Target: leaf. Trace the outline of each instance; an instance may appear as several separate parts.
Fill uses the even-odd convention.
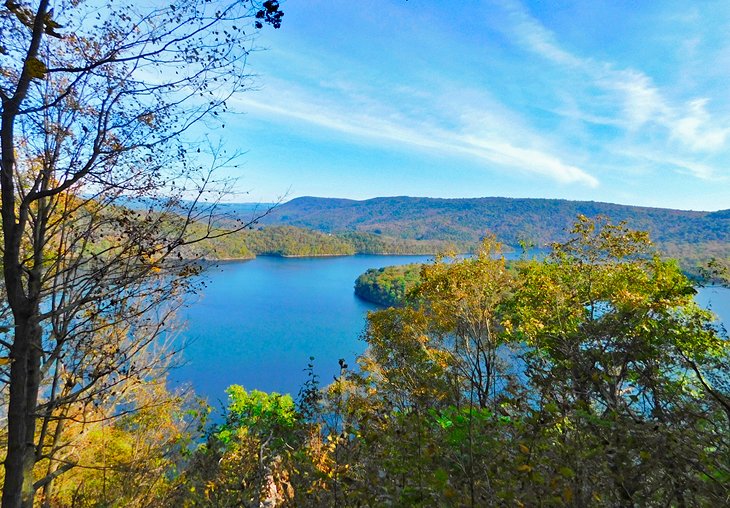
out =
[[[573,499],[573,492],[571,488],[566,486],[563,490],[562,496],[564,501],[567,503],[571,503]]]
[[[25,66],[28,73],[31,79],[41,79],[45,76],[47,72],[47,68],[45,64],[41,61],[35,57],[31,57],[26,61]]]
[[[575,472],[570,468],[566,466],[562,467],[558,470],[561,475],[566,478],[572,478],[575,476]]]
[[[446,416],[444,416],[437,419],[437,420],[440,426],[444,429],[448,428],[452,426],[453,426],[453,421],[449,418]]]
[[[449,477],[447,471],[442,468],[438,468],[434,474],[434,479],[437,485],[442,489],[446,487]]]
[[[7,365],[11,363],[12,361],[13,360],[8,357],[0,357],[0,366]]]

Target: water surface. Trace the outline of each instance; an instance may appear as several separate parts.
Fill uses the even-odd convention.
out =
[[[710,309],[718,316],[719,320],[726,328],[730,328],[730,288],[715,286],[698,288],[698,293],[696,297],[697,302],[704,307]]]
[[[337,361],[341,358],[354,367],[355,358],[365,350],[365,343],[359,339],[365,324],[365,313],[377,307],[357,298],[353,291],[354,280],[367,269],[393,265],[428,261],[429,256],[387,256],[359,255],[353,256],[318,258],[292,258],[260,257],[252,261],[224,263],[207,271],[207,285],[200,299],[184,311],[188,327],[183,337],[188,343],[184,353],[186,363],[171,374],[173,384],[190,383],[197,393],[208,398],[211,403],[225,399],[224,389],[231,384],[240,384],[249,389],[296,393],[306,377],[304,371],[311,355],[315,357],[316,370],[323,385],[328,384],[339,370]],[[726,324],[730,324],[730,288],[709,287],[699,289],[698,302],[716,312]]]
[[[231,384],[241,384],[247,389],[296,393],[306,377],[304,371],[311,355],[315,357],[315,366],[325,386],[339,370],[338,361],[341,357],[350,365],[354,365],[356,356],[364,351],[365,343],[358,338],[364,328],[366,311],[376,309],[375,305],[363,301],[354,295],[354,280],[369,268],[428,261],[429,256],[390,256],[360,255],[352,256],[317,258],[295,258],[259,257],[252,261],[224,263],[207,271],[207,284],[200,299],[184,311],[187,328],[183,337],[188,343],[183,354],[187,363],[171,373],[173,383],[190,382],[197,393],[209,398],[210,402],[225,398],[224,389]]]

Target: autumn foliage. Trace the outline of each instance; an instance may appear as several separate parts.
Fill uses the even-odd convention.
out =
[[[323,389],[313,373],[297,397],[228,388],[229,403],[221,420],[206,425],[198,438],[190,425],[178,435],[164,429],[182,429],[180,414],[200,423],[205,410],[162,409],[145,421],[133,418],[135,435],[146,436],[148,465],[156,464],[155,506],[721,506],[728,500],[730,413],[730,345],[710,313],[694,304],[695,289],[674,263],[657,258],[646,235],[603,220],[595,222],[580,216],[567,243],[556,244],[545,259],[525,259],[508,268],[494,239],[487,239],[476,256],[462,259],[443,257],[422,268],[420,280],[403,305],[370,313],[365,337],[369,348],[354,367],[340,361],[340,376]],[[69,482],[79,485],[76,506],[92,506],[100,485],[97,472],[78,470],[59,485],[58,506],[69,505]],[[107,453],[129,460],[130,422],[113,427],[105,436]],[[107,489],[118,488],[141,469],[107,471]],[[91,436],[86,453],[102,453]]]

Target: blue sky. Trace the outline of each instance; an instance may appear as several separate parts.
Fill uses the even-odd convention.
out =
[[[238,190],[250,193],[235,200],[269,201],[287,192],[289,198],[306,195],[359,198],[394,195],[453,197],[499,196],[580,199],[688,209],[714,210],[730,207],[730,11],[726,1],[662,2],[561,0],[550,1],[346,0],[289,0],[282,4],[286,14],[281,30],[265,29],[257,44],[268,49],[251,54],[249,70],[256,76],[256,90],[242,94],[228,104],[237,113],[228,118],[226,128],[216,132],[228,147],[248,151],[238,172]]]

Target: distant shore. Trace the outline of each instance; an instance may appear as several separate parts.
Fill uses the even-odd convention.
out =
[[[288,259],[289,258],[319,258],[342,257],[358,256],[362,255],[367,256],[428,256],[434,256],[438,253],[403,253],[381,252],[376,253],[372,252],[357,252],[350,254],[301,254],[303,255],[293,254],[264,253],[248,257],[230,257],[212,258],[206,257],[199,259],[205,263],[226,262],[249,261],[261,257],[276,257]]]

